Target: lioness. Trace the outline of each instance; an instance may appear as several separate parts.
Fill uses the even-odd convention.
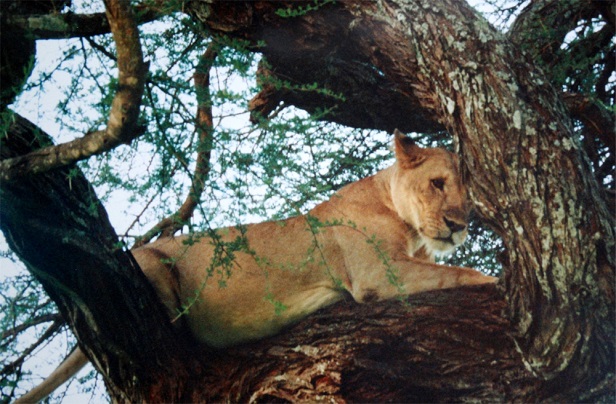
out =
[[[429,290],[493,282],[497,279],[467,268],[438,265],[434,263],[434,255],[448,252],[465,240],[470,203],[458,171],[458,159],[454,154],[439,148],[421,148],[396,129],[394,145],[396,160],[394,165],[372,176],[343,187],[329,200],[318,205],[307,214],[285,220],[224,229],[208,234],[163,238],[132,252],[173,318],[183,309],[182,317],[197,340],[210,346],[220,348],[269,336],[315,311],[339,300],[348,292],[360,304]],[[31,401],[43,398],[26,395],[22,398]],[[72,356],[83,355],[78,349]]]

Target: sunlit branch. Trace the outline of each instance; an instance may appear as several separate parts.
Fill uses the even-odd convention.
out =
[[[0,179],[5,180],[11,180],[28,173],[38,173],[86,159],[92,156],[112,149],[123,143],[129,143],[144,132],[136,126],[148,65],[143,60],[143,56],[139,39],[139,31],[133,11],[128,0],[109,0],[105,2],[107,15],[116,45],[119,75],[118,82],[118,88],[113,100],[107,126],[104,130],[88,133],[79,139],[56,146],[52,146],[21,156],[0,162]]]

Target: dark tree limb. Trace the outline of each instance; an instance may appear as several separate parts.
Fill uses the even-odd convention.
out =
[[[20,356],[11,362],[3,366],[0,370],[0,375],[4,375],[14,373],[16,368],[21,367],[26,358],[31,355],[33,351],[43,344],[47,342],[53,335],[59,331],[64,324],[63,318],[54,319],[52,323],[39,338],[28,347],[21,352]]]
[[[4,22],[8,27],[8,31],[14,30],[28,33],[29,37],[36,40],[62,39],[97,36],[112,33],[111,28],[105,13],[77,14],[69,12],[61,13],[55,11],[47,13],[30,13],[26,10],[8,11],[4,17]],[[133,6],[137,24],[142,25],[156,20],[177,10],[161,1],[155,2],[149,1]]]
[[[0,185],[0,226],[11,249],[23,261],[27,268],[41,283],[76,336],[80,346],[103,376],[112,395],[127,401],[148,401],[143,390],[136,388],[136,384],[158,383],[162,380],[170,381],[183,376],[181,369],[174,369],[173,363],[182,357],[184,339],[172,328],[159,300],[131,255],[121,250],[118,239],[105,211],[90,185],[78,168],[72,166],[58,169],[42,174],[24,176],[17,181],[1,180]],[[3,159],[26,154],[51,142],[50,137],[24,118],[14,114],[12,123],[6,135],[2,137],[0,151]],[[159,386],[160,397],[171,401],[173,385]],[[184,356],[187,363],[191,363],[191,358]]]
[[[612,155],[616,155],[616,121],[614,115],[608,111],[605,107],[583,95],[568,93],[563,95],[563,99],[568,109],[573,117],[582,121],[585,126],[593,136],[597,137],[605,147],[607,147]]]
[[[521,401],[540,399],[540,383],[524,368],[508,331],[510,326],[502,316],[504,301],[494,286],[470,287],[419,294],[411,297],[404,303],[395,301],[361,306],[349,300],[319,312],[292,328],[287,333],[259,343],[230,349],[220,358],[214,358],[207,375],[210,388],[206,401],[257,402],[448,402],[471,401],[503,402],[510,400],[512,391],[524,386],[522,394],[516,397]]]
[[[187,4],[186,11],[205,24],[210,30],[224,34],[251,40],[255,51],[262,52],[269,66],[261,66],[263,89],[251,102],[252,119],[265,118],[280,101],[322,116],[321,111],[330,111],[322,118],[352,127],[378,129],[392,132],[396,127],[405,132],[435,133],[444,130],[443,126],[424,113],[419,101],[413,93],[400,87],[385,77],[380,66],[374,64],[369,57],[357,48],[363,34],[360,29],[353,29],[362,25],[361,19],[353,15],[348,9],[327,4],[298,18],[281,18],[275,12],[285,9],[297,9],[311,2],[216,2],[210,5],[203,2],[192,2]],[[255,39],[266,42],[263,48]]]

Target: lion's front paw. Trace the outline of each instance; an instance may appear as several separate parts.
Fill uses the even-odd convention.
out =
[[[460,285],[471,285],[488,284],[492,283],[493,284],[498,282],[499,278],[497,277],[486,275],[476,270],[469,269],[464,267],[465,270],[462,275],[459,279]]]
[[[499,280],[499,278],[497,277],[486,275],[484,275],[484,280],[486,281],[482,283],[497,283]]]

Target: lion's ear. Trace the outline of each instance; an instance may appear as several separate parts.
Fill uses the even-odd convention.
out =
[[[395,136],[394,145],[396,159],[402,168],[416,168],[424,162],[425,158],[421,148],[415,144],[415,143],[412,139],[401,132],[397,128],[393,131]]]

